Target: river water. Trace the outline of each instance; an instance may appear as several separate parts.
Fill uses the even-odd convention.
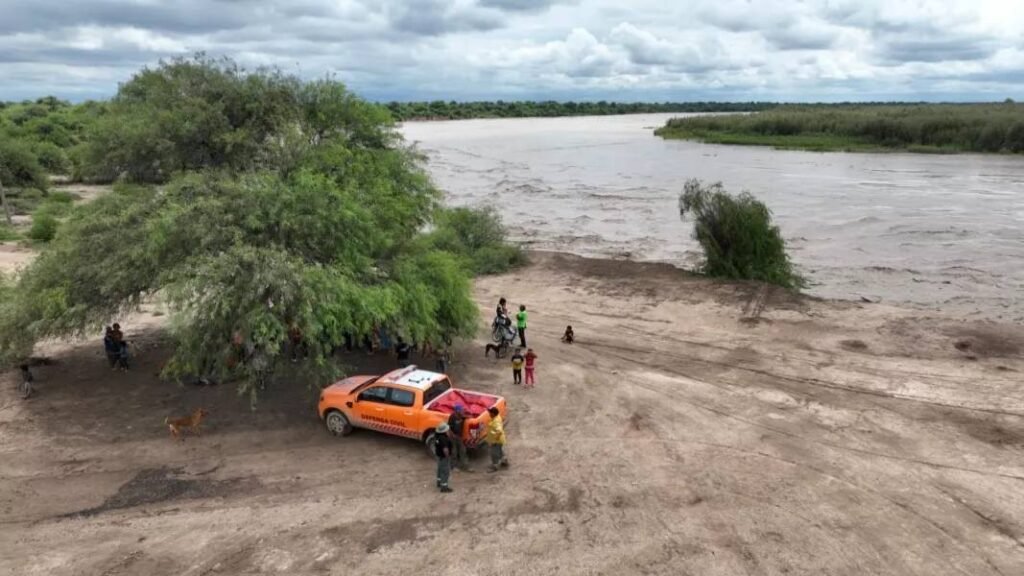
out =
[[[721,181],[730,192],[749,191],[769,205],[790,247],[792,259],[812,283],[807,292],[824,297],[850,299],[865,297],[975,318],[1023,321],[1024,311],[1024,156],[815,153],[661,140],[651,130],[677,114],[646,115],[540,119],[510,119],[409,123],[402,128],[407,140],[427,154],[429,171],[452,205],[492,205],[500,211],[513,239],[533,248],[571,252],[579,255],[666,262],[690,268],[700,264],[699,248],[691,237],[692,223],[679,220],[677,201],[686,178]]]

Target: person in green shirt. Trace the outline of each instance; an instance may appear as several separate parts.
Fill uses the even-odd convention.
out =
[[[526,348],[525,332],[527,327],[527,314],[525,305],[520,305],[519,310],[516,316],[518,333],[520,340],[520,347]]]

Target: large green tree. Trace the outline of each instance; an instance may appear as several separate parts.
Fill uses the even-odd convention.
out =
[[[440,245],[422,232],[439,213],[437,192],[419,165],[419,158],[401,143],[386,110],[360,100],[332,80],[307,83],[272,72],[246,73],[227,63],[201,59],[171,62],[141,73],[121,88],[90,144],[102,171],[160,185],[119,184],[112,193],[74,211],[42,254],[21,276],[0,307],[0,353],[9,360],[24,356],[39,339],[88,334],[154,296],[162,297],[172,310],[171,325],[176,344],[167,375],[239,376],[243,391],[252,392],[274,370],[291,330],[300,330],[311,353],[303,368],[333,372],[332,351],[349,334],[357,337],[382,324],[414,341],[466,335],[473,333],[478,313],[470,295],[471,268],[457,247]],[[129,135],[112,133],[113,122]]]

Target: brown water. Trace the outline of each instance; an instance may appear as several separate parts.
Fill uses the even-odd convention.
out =
[[[514,239],[536,249],[567,251],[582,255],[669,262],[689,268],[699,264],[700,251],[690,236],[693,224],[679,220],[677,198],[687,177],[722,182],[730,191],[748,190],[769,205],[787,240],[795,263],[811,282],[809,294],[839,298],[867,297],[982,318],[1024,321],[1024,156],[815,153],[661,140],[651,132],[673,114],[574,118],[486,120],[409,123],[402,130],[428,156],[430,172],[453,205],[490,205],[499,209]]]

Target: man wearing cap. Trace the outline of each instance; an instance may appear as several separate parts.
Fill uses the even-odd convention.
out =
[[[463,471],[468,472],[472,471],[469,466],[467,448],[464,441],[463,436],[466,421],[463,405],[457,404],[449,418],[448,422],[452,438],[453,446],[454,465]]]
[[[453,445],[450,428],[447,423],[443,422],[435,428],[434,449],[435,455],[438,459],[437,468],[437,486],[442,493],[449,493],[453,491],[448,485],[451,469],[451,458],[453,451]]]

